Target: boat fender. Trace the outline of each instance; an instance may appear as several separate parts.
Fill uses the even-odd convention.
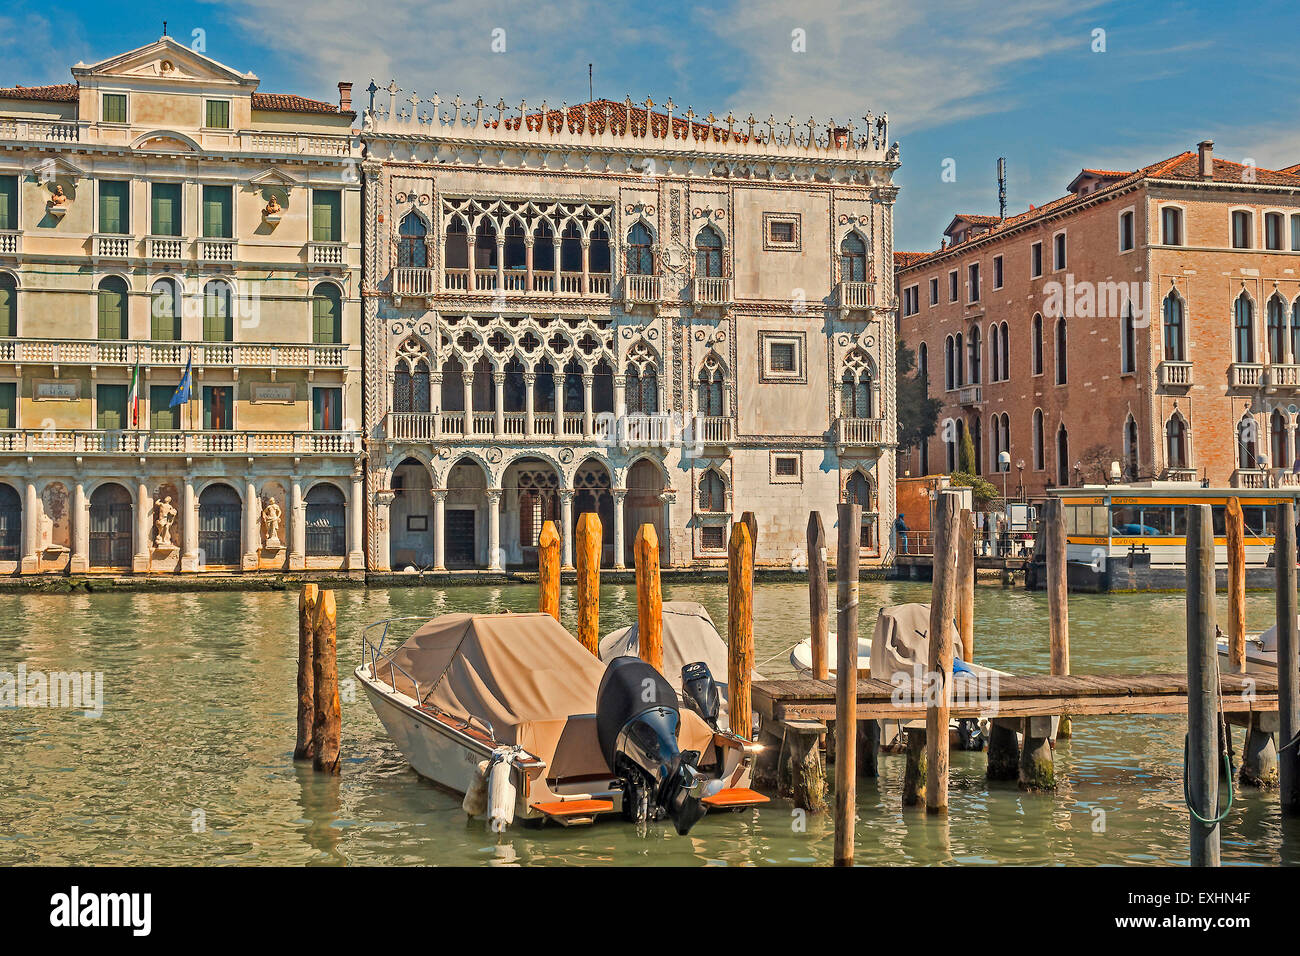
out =
[[[490,829],[498,833],[502,832],[513,822],[516,803],[516,788],[511,779],[512,762],[511,758],[514,748],[501,748],[493,753],[487,773],[487,815]]]
[[[487,793],[488,789],[487,780],[489,760],[481,760],[478,764],[462,804],[463,809],[469,817],[474,818],[486,813],[488,802]]]

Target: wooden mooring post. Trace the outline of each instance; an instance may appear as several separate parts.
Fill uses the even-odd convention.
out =
[[[1046,545],[1046,567],[1049,613],[1051,668],[1050,673],[1054,676],[1062,676],[1070,674],[1068,607],[1068,579],[1066,549],[1065,509],[1063,499],[1049,498],[1045,507],[1047,524]],[[1069,716],[1061,716],[1056,735],[1058,739],[1069,738],[1072,729]]]
[[[600,568],[603,531],[598,514],[594,512],[585,512],[578,517],[575,538],[576,593],[578,609],[578,640],[594,655],[599,656],[599,598]]]
[[[935,510],[934,560],[926,682],[937,682],[938,693],[926,709],[926,810],[932,814],[946,814],[948,807],[948,788],[950,745],[949,730],[954,648],[952,642],[952,627],[957,608],[959,549],[962,538],[961,520],[970,512],[959,512],[957,497],[944,494]],[[922,690],[914,687],[914,693]]]
[[[550,615],[558,622],[560,618],[560,586],[561,540],[553,521],[546,521],[543,525],[538,541],[539,593],[539,611]]]
[[[313,739],[313,725],[315,708],[314,685],[314,618],[319,589],[313,582],[303,585],[299,596],[297,696],[297,736],[294,754],[294,760],[310,759],[314,756]]]
[[[313,737],[313,765],[316,770],[334,774],[339,772],[341,721],[336,651],[337,615],[334,591],[322,590],[315,604],[313,631],[313,667],[314,699]]]
[[[958,630],[961,642],[961,659],[968,663],[973,663],[974,649],[973,627],[975,584],[975,564],[974,557],[975,535],[973,513],[968,509],[961,509],[959,519],[959,538],[957,544],[956,577],[957,592],[956,611]]]
[[[641,526],[637,533],[634,544],[635,573],[636,577],[639,651],[640,658],[662,673],[663,669],[662,599],[659,548],[657,533],[653,524],[646,523]]]
[[[1227,575],[1229,672],[1235,674],[1245,673],[1245,600],[1246,580],[1244,515],[1238,498],[1233,497],[1228,500],[1225,510],[1225,530],[1227,557]],[[1265,729],[1264,714],[1252,713],[1247,718],[1239,781],[1242,785],[1268,789],[1276,786],[1278,781],[1278,759],[1273,734]]]
[[[825,532],[820,512],[812,511],[809,516],[807,530],[808,576],[810,617],[811,660],[814,679],[825,680],[829,678],[829,663],[827,657],[828,606],[828,586]]]
[[[1187,509],[1186,566],[1187,570],[1186,615],[1188,694],[1188,734],[1185,767],[1187,800],[1190,814],[1190,863],[1194,866],[1218,866],[1220,858],[1220,836],[1217,822],[1220,750],[1218,729],[1219,687],[1215,630],[1215,568],[1211,505],[1188,505]]]
[[[753,737],[751,688],[753,660],[753,548],[747,524],[742,521],[733,524],[728,547],[728,659],[728,722],[733,733],[747,740]]]
[[[859,582],[859,539],[861,524],[861,505],[840,503],[837,510],[837,661],[835,745],[835,820],[834,865],[839,866],[853,865],[856,805],[856,751],[857,655]]]
[[[1276,582],[1276,615],[1279,687],[1279,776],[1281,808],[1285,815],[1300,815],[1300,744],[1295,743],[1300,730],[1300,638],[1297,628],[1297,560],[1296,517],[1294,501],[1285,501],[1276,506],[1275,554]]]

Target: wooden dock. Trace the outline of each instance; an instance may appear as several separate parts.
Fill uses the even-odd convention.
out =
[[[1141,675],[1070,675],[998,676],[995,688],[986,681],[982,686],[968,675],[955,675],[950,716],[954,718],[996,717],[1006,719],[1035,717],[1155,714],[1182,714],[1188,711],[1188,680],[1186,674],[1149,674]],[[833,680],[793,679],[755,681],[752,687],[754,709],[766,720],[777,722],[834,720],[836,684]],[[926,717],[926,702],[923,687],[896,695],[896,686],[880,679],[860,679],[857,683],[857,715],[858,719],[915,720]],[[1272,676],[1224,674],[1220,678],[1221,703],[1224,714],[1272,713],[1278,711],[1278,685]]]

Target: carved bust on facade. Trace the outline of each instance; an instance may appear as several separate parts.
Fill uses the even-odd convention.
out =
[[[56,218],[62,218],[68,209],[69,197],[66,195],[62,186],[56,183],[51,187],[51,195],[47,203],[47,209],[48,213]]]
[[[276,195],[272,193],[263,211],[264,219],[269,223],[279,223],[283,209]]]

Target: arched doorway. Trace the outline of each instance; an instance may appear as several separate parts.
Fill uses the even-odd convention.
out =
[[[614,505],[611,476],[607,466],[595,459],[588,459],[579,468],[574,477],[574,514],[573,533],[576,535],[578,520],[583,513],[596,513],[601,523],[602,537],[602,565],[608,567],[614,563],[613,541],[614,537]],[[572,552],[576,554],[576,536]]]
[[[433,502],[431,495],[432,484],[429,469],[419,460],[407,457],[394,470],[389,483],[394,496],[389,515],[389,531],[390,568],[400,570],[409,567],[426,568],[435,565]]]
[[[660,543],[661,563],[667,563],[663,557],[667,552],[668,542],[664,524],[664,505],[661,498],[664,487],[663,471],[653,462],[643,458],[636,462],[628,472],[627,483],[627,493],[624,504],[625,526],[625,560],[629,567],[634,566],[634,549],[637,532],[643,524],[653,524]]]
[[[324,483],[313,486],[305,496],[305,554],[309,557],[341,557],[346,555],[346,501],[343,491],[331,484]]]
[[[240,566],[242,554],[242,502],[237,492],[228,485],[215,484],[204,489],[199,498],[199,544],[203,566]]]
[[[444,561],[447,569],[461,569],[488,566],[489,530],[488,500],[486,495],[487,475],[477,461],[461,460],[451,468],[446,479],[447,491],[444,522]]]
[[[91,496],[89,513],[90,541],[89,563],[91,567],[108,568],[130,568],[132,561],[132,540],[133,506],[131,496],[127,490],[118,484],[105,484],[95,489]]]
[[[20,494],[8,484],[0,484],[0,561],[21,561],[22,504]]]
[[[503,477],[503,498],[501,538],[507,565],[520,565],[526,568],[536,568],[538,540],[545,522],[554,521],[557,531],[562,530],[561,519],[560,480],[554,468],[542,459],[529,457],[511,463]]]

